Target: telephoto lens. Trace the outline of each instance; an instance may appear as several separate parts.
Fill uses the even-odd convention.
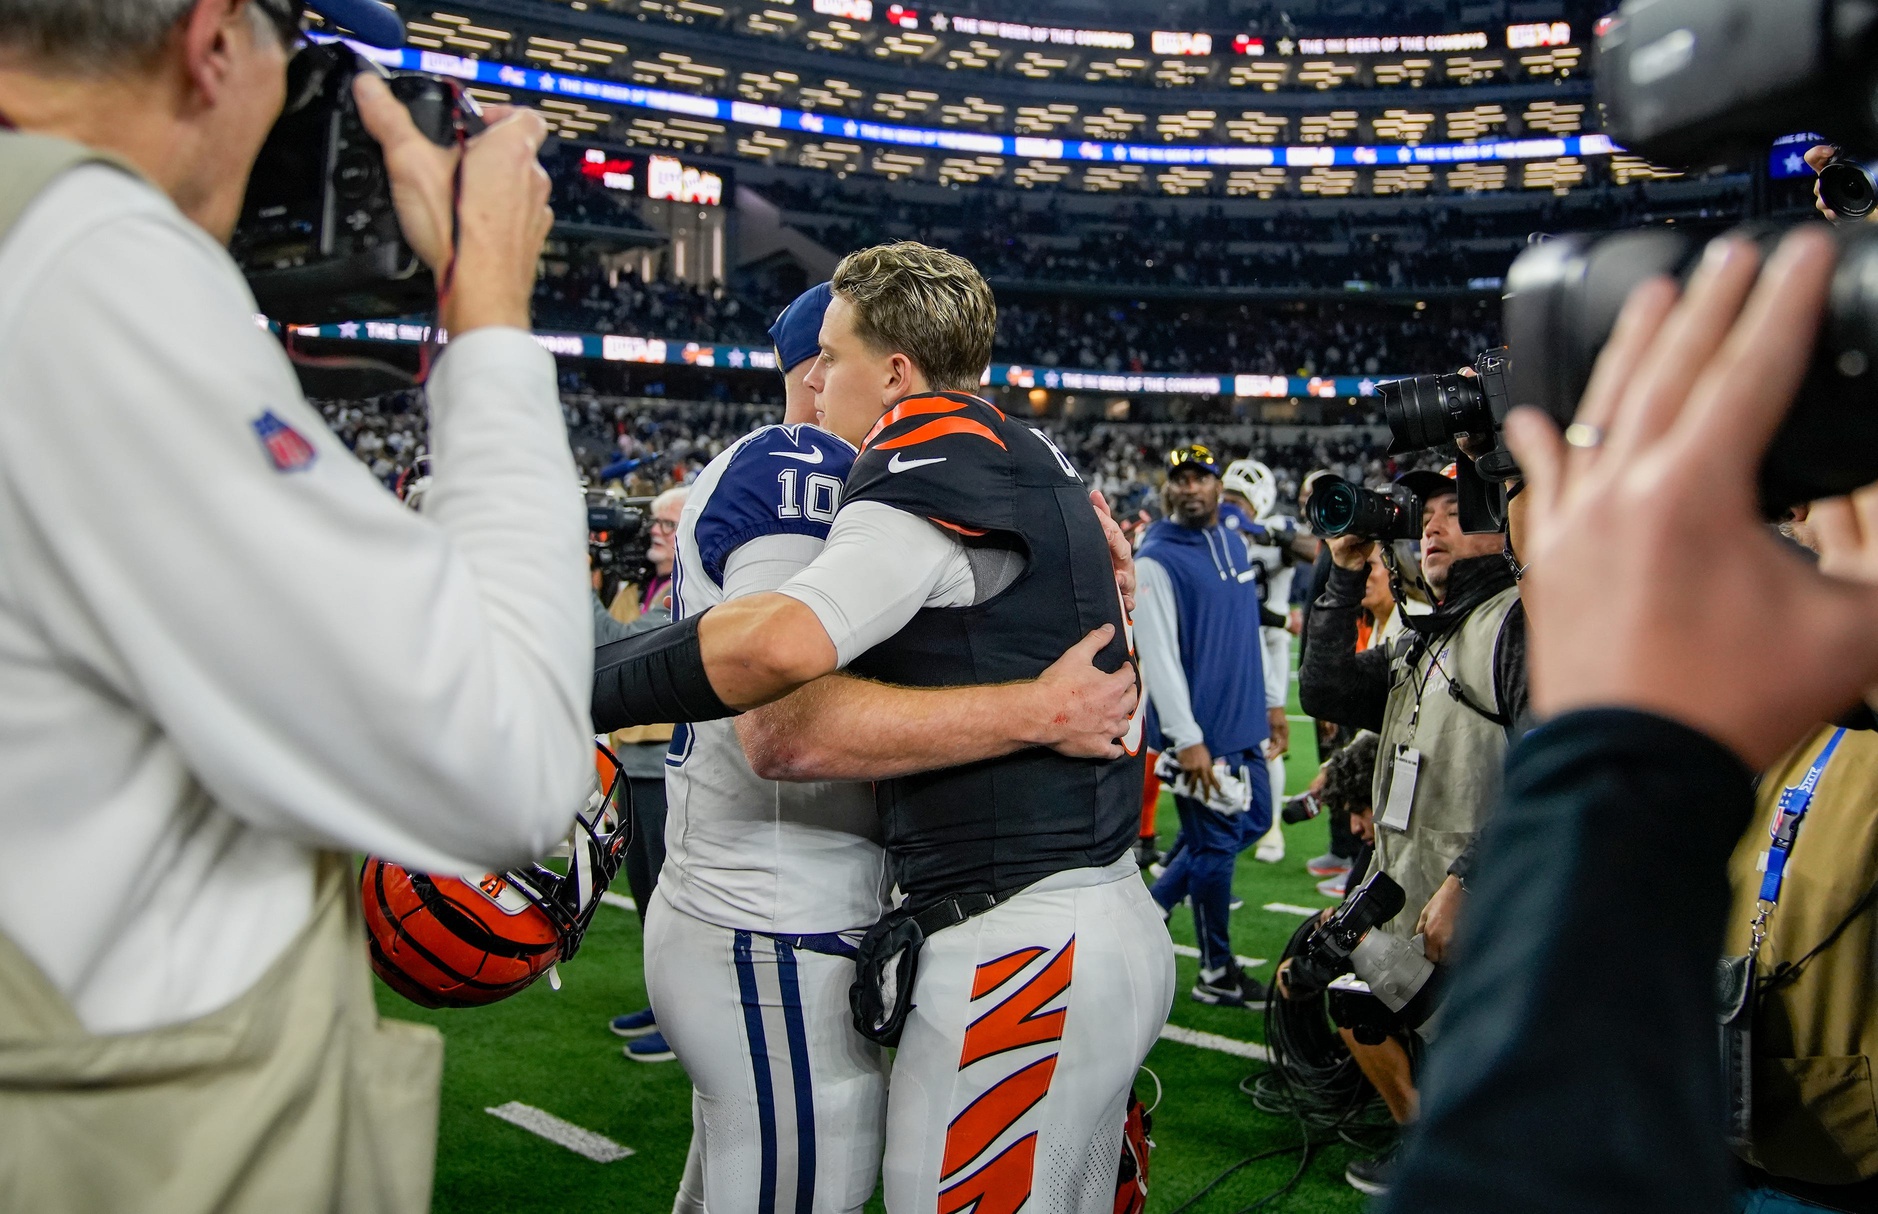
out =
[[[1632,288],[1651,277],[1664,274],[1685,281],[1699,260],[1705,244],[1682,232],[1655,229],[1599,238],[1573,234],[1529,248],[1509,269],[1503,320],[1509,344],[1520,352],[1510,376],[1512,402],[1542,408],[1562,426],[1570,423],[1597,359]],[[1796,400],[1770,445],[1758,476],[1761,504],[1771,517],[1791,505],[1850,492],[1878,480],[1878,225],[1859,224],[1833,230],[1841,247],[1828,298],[1828,310]],[[1761,227],[1738,232],[1770,253],[1786,229]]]
[[[1421,509],[1412,492],[1401,486],[1393,486],[1387,494],[1365,488],[1335,476],[1325,476],[1315,482],[1306,512],[1314,533],[1319,537],[1332,538],[1348,534],[1376,540],[1416,539],[1421,532]]]
[[[1874,184],[1873,170],[1870,166],[1842,157],[1836,157],[1819,170],[1819,185],[1821,201],[1838,216],[1848,218],[1861,218],[1870,214],[1878,203],[1878,185]]]
[[[1509,364],[1508,349],[1502,347],[1487,351],[1476,360],[1473,376],[1461,373],[1425,375],[1383,383],[1379,390],[1391,436],[1390,453],[1398,454],[1437,448],[1461,436],[1484,438],[1494,433],[1508,406],[1503,388]]]

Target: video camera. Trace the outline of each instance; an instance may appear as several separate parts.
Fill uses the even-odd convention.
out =
[[[646,525],[652,498],[620,498],[599,492],[588,492],[587,497],[590,565],[602,576],[601,601],[610,603],[622,583],[645,585],[655,573],[649,557],[650,530]]]
[[[1414,942],[1373,929],[1399,916],[1407,901],[1402,887],[1380,870],[1373,872],[1326,921],[1316,927],[1302,947],[1292,957],[1285,981],[1291,999],[1303,999],[1333,987],[1343,975],[1352,974],[1367,986],[1367,993],[1380,1000],[1403,1028],[1414,1029],[1426,1021],[1439,1002],[1440,984],[1437,970]]]
[[[1669,165],[1701,165],[1764,151],[1774,137],[1797,130],[1817,131],[1862,163],[1878,154],[1878,7],[1863,0],[1627,0],[1598,42],[1597,94],[1610,136],[1630,151]],[[1544,242],[1523,253],[1508,272],[1504,333],[1518,356],[1511,375],[1511,401],[1541,407],[1562,424],[1569,422],[1630,290],[1653,274],[1686,279],[1702,253],[1698,239],[1660,228],[1600,238],[1573,236]],[[1839,231],[1841,251],[1831,286],[1827,315],[1796,402],[1769,448],[1758,479],[1762,504],[1771,513],[1795,503],[1848,492],[1878,477],[1878,231],[1862,223]],[[1746,233],[1768,248],[1781,232],[1761,227]]]
[[[1306,514],[1314,533],[1319,537],[1333,538],[1347,534],[1378,541],[1419,540],[1423,530],[1422,505],[1416,494],[1405,485],[1395,483],[1386,491],[1372,490],[1333,475],[1324,475],[1314,483]]]
[[[418,130],[445,148],[480,131],[484,125],[474,102],[443,77],[413,72],[388,73],[341,41],[305,46],[288,64],[287,100],[254,165],[230,249],[265,314],[288,323],[305,323],[397,317],[430,310],[437,296],[432,274],[405,241],[396,216],[382,151],[362,125],[351,86],[359,72],[378,72],[409,109]]]

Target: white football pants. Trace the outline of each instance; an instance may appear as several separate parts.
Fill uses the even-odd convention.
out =
[[[889,1214],[946,1214],[974,1208],[976,1214],[1108,1214],[1113,1208],[1127,1095],[1172,1006],[1175,958],[1162,915],[1145,890],[1131,852],[1106,869],[1075,869],[1040,882],[990,911],[933,935],[921,950],[911,1012],[895,1060],[888,1102],[885,1198]]]
[[[693,1083],[693,1137],[686,1175],[673,1209],[681,1214],[709,1209],[717,1214],[836,1214],[861,1210],[874,1192],[881,1158],[887,1086],[886,1053],[852,1028],[848,994],[856,970],[851,957],[830,955],[761,934],[719,927],[678,911],[656,893],[646,919],[646,978],[659,1026]]]

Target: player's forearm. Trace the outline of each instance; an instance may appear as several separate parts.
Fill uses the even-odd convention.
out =
[[[699,632],[701,655],[712,686],[725,703],[740,710],[765,705],[838,668],[836,649],[813,611],[797,600],[774,592],[748,596],[713,608],[700,619]]]
[[[737,728],[753,770],[762,778],[793,781],[886,779],[999,757],[1030,745],[1048,744],[1053,714],[1036,682],[939,689],[904,688],[836,674],[818,680],[775,703],[739,718]]]

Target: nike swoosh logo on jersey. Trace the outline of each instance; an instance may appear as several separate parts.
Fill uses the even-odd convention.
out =
[[[947,457],[937,457],[911,460],[905,459],[902,454],[897,453],[889,460],[888,469],[890,473],[897,473],[920,467],[945,461]]]
[[[771,451],[772,456],[794,459],[807,464],[816,465],[821,464],[824,460],[824,451],[819,448],[814,448],[809,453],[782,451]]]

